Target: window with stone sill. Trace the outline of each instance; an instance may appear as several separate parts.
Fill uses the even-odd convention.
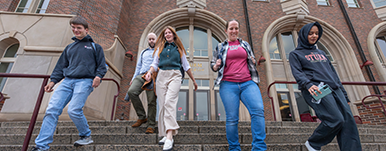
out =
[[[190,94],[193,94],[193,120],[204,121],[211,120],[211,112],[216,112],[210,110],[211,107],[210,94],[216,90],[210,89],[210,81],[213,82],[214,78],[204,74],[207,72],[212,72],[206,70],[211,70],[206,63],[207,63],[213,58],[209,58],[210,54],[212,54],[215,49],[220,42],[219,38],[212,33],[211,30],[196,26],[192,27],[186,26],[176,27],[176,32],[182,43],[187,53],[187,58],[193,59],[193,62],[190,62],[191,71],[195,74],[201,76],[198,80],[196,77],[196,82],[198,86],[198,90],[194,91],[192,87],[189,87],[189,84],[192,85],[192,80],[188,79],[187,73],[185,74],[185,78],[181,86],[180,97],[177,106],[177,120],[187,120],[189,116],[188,113],[189,113],[188,109],[192,104],[189,103]],[[224,112],[220,109],[220,115]],[[223,115],[221,116],[225,116],[225,112]]]
[[[330,4],[328,0],[317,0],[317,4],[323,6],[330,6]]]
[[[19,47],[19,46],[18,42],[17,44],[14,44],[7,48],[6,49],[3,54],[1,58],[0,59],[0,73],[10,73],[11,70],[14,62],[16,58],[16,53]],[[7,78],[1,77],[0,78],[0,91],[2,91],[6,82]]]
[[[20,12],[25,13],[30,12],[43,14],[45,13],[48,6],[50,0],[21,0],[19,3],[18,8],[17,6],[16,12]],[[32,6],[36,6],[37,7],[32,7]],[[35,10],[32,10],[33,9]]]
[[[302,96],[297,84],[274,84],[277,92],[278,102],[280,110],[280,115],[283,121],[293,121],[297,118],[293,115],[298,115],[306,113],[311,113],[311,115],[315,115],[313,110],[309,107]],[[274,65],[275,71],[280,71],[281,73],[285,73],[285,71],[290,71],[290,66],[288,61],[289,53],[295,49],[296,45],[295,41],[298,37],[297,36],[297,31],[291,31],[279,33],[271,39],[269,46],[269,53],[271,61]],[[325,46],[319,41],[316,45],[317,48],[325,52],[330,61],[334,60],[328,50],[326,46]],[[282,74],[278,77],[273,77],[278,81],[292,81],[292,74],[287,75],[287,74]],[[278,72],[273,74],[281,74]]]
[[[381,37],[377,37],[375,42],[374,45],[375,43],[376,53],[377,55],[379,60],[383,66],[384,67],[386,68],[386,55],[385,57],[386,51],[386,40],[385,36],[379,36]]]
[[[377,9],[377,7],[386,6],[386,0],[373,0],[374,5]]]
[[[360,8],[360,6],[358,2],[358,0],[346,0],[346,1],[348,5],[348,7],[355,8]]]

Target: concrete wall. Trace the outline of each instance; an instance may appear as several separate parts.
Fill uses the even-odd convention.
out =
[[[71,38],[73,36],[68,22],[74,15],[61,15],[8,13],[2,12],[0,15],[1,22],[0,23],[0,43],[11,38],[16,40],[20,45],[11,73],[50,75],[52,72],[61,53],[68,44],[72,42]],[[29,120],[33,111],[42,82],[42,79],[17,78],[9,78],[4,88],[3,93],[5,93],[11,98],[6,100],[3,108],[0,113],[0,120]],[[84,108],[84,113],[89,120],[110,120],[113,107],[113,100],[118,91],[116,84],[110,81],[103,81],[100,87],[96,88],[87,101]],[[106,59],[109,69],[105,77],[114,79],[120,83],[122,76],[121,72],[123,65],[124,55],[127,50],[117,36],[113,40],[114,42],[110,48],[105,48]],[[39,111],[39,119],[41,120],[43,117],[50,98],[53,93],[45,93],[41,107]],[[65,108],[63,114],[60,118],[62,120],[69,120],[67,113],[67,109]]]

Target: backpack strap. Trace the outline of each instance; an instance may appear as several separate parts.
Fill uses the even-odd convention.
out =
[[[92,46],[93,47],[95,52],[96,52],[96,50],[95,43],[93,42],[91,42]]]

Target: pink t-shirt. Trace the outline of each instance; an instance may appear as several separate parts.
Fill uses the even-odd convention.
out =
[[[251,77],[250,72],[248,68],[248,64],[247,61],[248,57],[247,53],[244,49],[240,44],[241,43],[237,40],[233,42],[229,41],[229,48],[227,54],[226,62],[223,77],[222,81],[223,80],[233,82],[245,82],[251,80]]]

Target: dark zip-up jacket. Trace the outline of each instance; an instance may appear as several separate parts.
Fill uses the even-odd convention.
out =
[[[97,76],[103,78],[107,71],[106,66],[105,58],[104,54],[103,49],[99,44],[94,44],[92,37],[88,35],[81,40],[80,40],[75,37],[71,38],[74,42],[66,46],[59,59],[50,77],[52,82],[56,83],[60,81],[65,77],[72,78],[94,78]]]

